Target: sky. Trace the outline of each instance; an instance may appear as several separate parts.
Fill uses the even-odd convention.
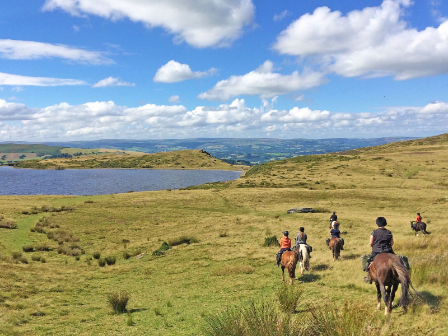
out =
[[[0,3],[0,141],[56,141],[110,139],[224,138],[368,138],[402,136],[423,137],[448,132],[448,3],[441,0],[357,0],[321,0],[309,1],[287,0],[15,0]]]

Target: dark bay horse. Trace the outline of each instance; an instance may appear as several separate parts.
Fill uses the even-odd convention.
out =
[[[397,255],[389,253],[381,253],[375,257],[375,258],[369,269],[371,279],[375,282],[377,290],[378,308],[380,311],[381,307],[381,295],[386,305],[385,310],[385,315],[390,314],[397,289],[399,284],[401,284],[402,295],[401,297],[400,304],[406,314],[407,309],[409,289],[411,282],[409,273]]]
[[[340,256],[340,252],[342,248],[342,242],[340,238],[331,238],[329,243],[329,247],[332,252],[333,256],[333,260],[336,261]]]
[[[295,277],[295,271],[297,263],[297,254],[293,251],[287,251],[282,254],[281,261],[282,277],[282,281],[284,281],[284,272],[285,268],[287,268],[289,275],[290,281],[290,285],[293,285],[293,281]]]
[[[411,229],[415,231],[415,235],[418,236],[418,231],[420,231],[425,235],[429,234],[431,233],[426,231],[426,226],[427,226],[425,222],[419,222],[411,221]]]

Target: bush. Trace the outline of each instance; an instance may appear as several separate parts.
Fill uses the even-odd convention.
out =
[[[70,245],[60,245],[58,248],[58,254],[62,254],[70,256],[75,256],[75,257],[85,253],[83,249],[79,246],[74,244]]]
[[[115,257],[111,256],[107,257],[106,256],[105,260],[108,266],[109,265],[114,265],[116,261]]]
[[[104,267],[106,265],[106,261],[102,258],[99,258],[98,260],[98,264],[100,267]]]
[[[0,220],[0,228],[13,229],[17,229],[18,226],[17,225],[15,222],[11,221]]]
[[[12,254],[12,258],[15,259],[20,259],[22,257],[22,253],[20,252],[13,252]]]
[[[227,231],[223,231],[219,233],[219,237],[227,237],[228,235]]]
[[[109,304],[115,313],[123,313],[127,312],[126,306],[130,298],[130,296],[127,292],[121,291],[120,292],[112,293],[107,296],[107,301],[108,299]]]
[[[293,313],[295,312],[300,298],[304,290],[295,286],[291,286],[286,284],[282,284],[284,285],[280,286],[277,292],[277,297],[279,301],[279,305],[281,310],[286,313]]]
[[[30,258],[34,261],[41,261],[41,256],[35,255],[34,255]]]
[[[46,259],[42,257],[40,261],[42,262],[40,263],[46,263]]]
[[[123,251],[123,259],[128,259],[132,256],[131,255],[129,252],[125,251]]]
[[[163,242],[159,249],[155,250],[152,254],[155,256],[159,256],[165,254],[166,251],[170,249],[171,249],[171,247],[168,243],[164,242]]]
[[[168,245],[173,246],[175,246],[183,244],[197,243],[199,241],[193,236],[181,236],[181,237],[173,239],[168,241]]]
[[[266,237],[263,245],[264,247],[277,246],[277,247],[279,246],[279,242],[275,235],[274,236]]]
[[[25,252],[34,252],[34,246],[30,245],[26,245],[22,247],[22,250]]]
[[[94,260],[95,259],[99,259],[101,255],[100,252],[94,252],[93,255]]]
[[[50,251],[51,249],[48,245],[44,244],[40,244],[42,245],[36,245],[35,250],[38,251]]]

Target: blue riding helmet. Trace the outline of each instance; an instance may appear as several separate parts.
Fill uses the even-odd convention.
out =
[[[284,233],[284,236],[288,236],[289,234],[289,232],[288,231],[284,231],[283,235]]]

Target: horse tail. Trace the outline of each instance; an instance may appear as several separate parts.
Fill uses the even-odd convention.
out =
[[[408,303],[409,286],[411,285],[411,282],[409,273],[405,266],[403,265],[398,258],[389,259],[389,263],[393,270],[397,275],[399,279],[399,281],[401,285],[402,295],[400,300],[400,304],[405,310]]]
[[[300,248],[302,255],[302,263],[306,270],[308,270],[309,260],[309,255],[308,250],[306,245],[301,245],[301,250]]]
[[[426,227],[427,227],[426,223],[422,223],[422,232],[425,234],[430,234],[430,232],[426,231]]]

